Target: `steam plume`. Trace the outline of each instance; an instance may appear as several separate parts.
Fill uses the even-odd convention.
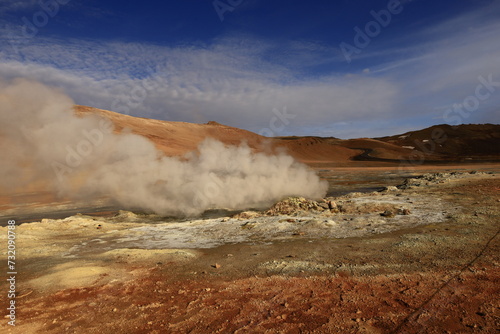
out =
[[[295,195],[317,198],[326,194],[327,184],[304,165],[284,154],[272,156],[253,152],[247,145],[229,146],[210,138],[200,144],[197,151],[180,158],[164,156],[147,138],[128,132],[113,133],[113,126],[110,121],[97,116],[77,117],[72,110],[74,103],[69,97],[57,90],[32,81],[17,79],[8,83],[0,81],[0,148],[6,158],[0,168],[1,188],[25,185],[29,183],[44,181],[47,187],[62,194],[86,199],[97,196],[108,196],[124,206],[150,210],[160,214],[197,215],[210,208],[242,209],[267,205],[286,196]]]

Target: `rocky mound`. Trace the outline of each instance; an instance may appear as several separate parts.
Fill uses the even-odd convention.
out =
[[[469,177],[467,176],[478,174],[478,175],[487,174],[483,172],[472,171],[468,172],[462,172],[440,173],[428,173],[418,176],[406,179],[402,184],[397,186],[398,189],[410,189],[414,187],[418,187],[432,184],[443,183],[455,179],[459,179]]]
[[[290,197],[275,203],[270,209],[263,211],[246,211],[233,216],[233,218],[244,219],[248,219],[265,216],[302,216],[308,214],[330,216],[338,214],[343,215],[358,215],[378,213],[381,216],[391,218],[398,215],[411,215],[411,211],[408,205],[385,200],[391,197],[401,198],[405,194],[404,190],[411,189],[444,183],[477,175],[483,175],[488,173],[475,171],[468,171],[470,172],[429,173],[405,179],[402,184],[395,186],[389,186],[378,192],[366,193],[351,193],[343,196],[335,197],[327,197],[318,201],[308,199],[301,197]]]

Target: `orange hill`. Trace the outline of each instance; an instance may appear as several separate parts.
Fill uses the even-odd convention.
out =
[[[426,161],[435,162],[471,160],[490,161],[500,161],[500,125],[463,125],[455,127],[447,125],[440,125],[421,130],[394,136],[373,139],[367,138],[344,140],[334,138],[310,137],[281,137],[269,138],[244,130],[212,122],[204,124],[164,121],[128,116],[109,111],[83,106],[75,106],[75,110],[78,115],[97,114],[110,119],[118,132],[126,128],[149,139],[168,156],[181,155],[196,149],[197,145],[206,138],[210,137],[227,144],[236,145],[244,141],[256,151],[267,152],[285,151],[300,161],[307,163],[320,163],[325,162],[346,166],[354,164],[361,165],[384,163],[399,163],[412,157],[425,157]]]

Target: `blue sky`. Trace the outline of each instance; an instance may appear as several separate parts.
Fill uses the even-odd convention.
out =
[[[498,123],[500,119],[500,0],[438,1],[418,0],[364,1],[359,0],[321,1],[202,0],[158,1],[0,0],[0,79],[27,77],[61,88],[77,103],[137,116],[167,120],[203,123],[211,120],[268,135],[314,135],[347,138],[391,135],[442,123]]]

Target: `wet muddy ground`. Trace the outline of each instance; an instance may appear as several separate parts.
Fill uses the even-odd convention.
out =
[[[122,212],[118,216],[102,217],[77,216],[70,219],[18,225],[18,262],[16,327],[8,326],[6,317],[0,325],[2,332],[13,333],[453,333],[496,333],[500,327],[499,276],[500,169],[488,165],[482,173],[424,183],[404,189],[344,196],[333,200],[344,210],[308,212],[274,216],[250,212],[243,215],[185,221],[181,224],[145,215]],[[358,189],[399,185],[402,175],[389,170],[346,171],[322,168],[322,176],[330,179],[332,196],[336,186],[350,184]],[[396,213],[405,208],[409,210],[406,215]],[[4,227],[1,242],[5,246]],[[380,215],[392,210],[394,215]],[[2,296],[2,310],[7,307]]]

